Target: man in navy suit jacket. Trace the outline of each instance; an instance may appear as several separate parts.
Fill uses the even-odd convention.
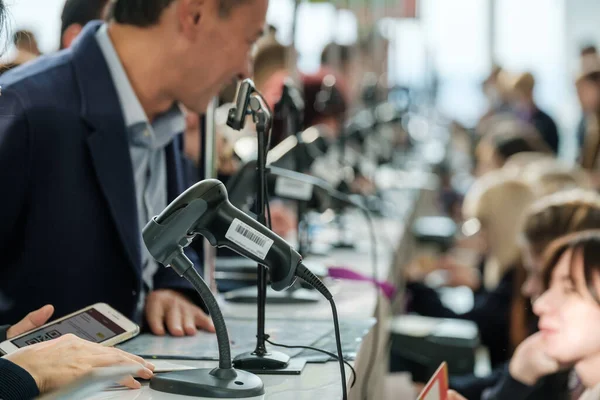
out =
[[[262,32],[268,0],[146,0],[142,2],[116,0],[113,4],[113,22],[106,25],[96,21],[88,24],[72,48],[13,70],[0,78],[0,188],[0,321],[7,323],[19,320],[22,316],[44,304],[53,303],[58,317],[97,302],[106,302],[130,318],[141,320],[145,316],[154,334],[194,334],[197,328],[213,329],[207,317],[190,299],[191,288],[171,270],[156,266],[152,269],[142,244],[140,231],[148,214],[159,214],[156,206],[172,200],[185,189],[180,142],[176,136],[180,127],[177,123],[180,103],[192,112],[204,112],[210,100],[223,86],[248,75],[250,48]],[[152,142],[140,148],[136,140]],[[133,115],[141,116],[142,121],[130,121]]]

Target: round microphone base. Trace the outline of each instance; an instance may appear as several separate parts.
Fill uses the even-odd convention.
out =
[[[179,371],[155,375],[150,382],[150,388],[153,390],[173,394],[204,398],[244,398],[262,396],[265,392],[262,380],[257,376],[251,373],[245,371],[233,369],[202,369]]]
[[[232,364],[238,369],[255,371],[268,370],[275,370],[284,369],[288,367],[290,360],[289,356],[280,352],[270,352],[264,355],[259,355],[254,352],[250,353],[244,353],[235,357]]]

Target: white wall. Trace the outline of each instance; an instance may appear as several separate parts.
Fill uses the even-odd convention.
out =
[[[567,12],[567,4],[571,4],[571,0],[496,0],[496,15],[495,58],[505,68],[514,72],[531,71],[536,79],[535,97],[540,108],[550,114],[558,124],[561,137],[561,153],[570,157],[573,150],[572,135],[574,111],[577,107],[576,101],[568,96],[573,84],[572,76],[568,68],[570,57],[568,53],[565,38]]]

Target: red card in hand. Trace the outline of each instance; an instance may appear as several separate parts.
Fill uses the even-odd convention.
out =
[[[430,379],[429,381],[422,391],[417,400],[447,400],[448,396],[449,383],[448,382],[448,370],[446,362],[443,362],[438,369]]]

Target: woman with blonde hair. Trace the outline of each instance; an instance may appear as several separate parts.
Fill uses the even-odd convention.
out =
[[[529,166],[542,160],[555,160],[554,156],[548,153],[542,152],[535,152],[523,152],[517,153],[508,158],[504,164],[502,169],[512,172],[516,175],[520,174],[521,171]]]
[[[411,310],[423,315],[446,318],[460,318],[474,321],[478,326],[482,343],[489,348],[492,365],[496,366],[506,361],[513,350],[523,338],[511,337],[510,316],[514,290],[513,285],[515,273],[521,263],[518,236],[521,229],[526,211],[535,199],[534,194],[524,182],[497,171],[478,179],[466,196],[462,211],[466,218],[476,218],[481,225],[480,233],[486,245],[485,256],[480,279],[476,269],[469,269],[473,276],[472,287],[475,297],[475,304],[472,310],[463,314],[457,314],[443,305],[435,291],[420,283],[413,282],[408,284],[407,289],[412,296]]]
[[[532,186],[537,196],[540,197],[554,193],[561,190],[577,188],[588,189],[592,189],[593,187],[591,178],[588,172],[576,165],[570,166],[559,160],[555,159],[546,159],[542,158],[525,166],[520,173],[524,181]]]

